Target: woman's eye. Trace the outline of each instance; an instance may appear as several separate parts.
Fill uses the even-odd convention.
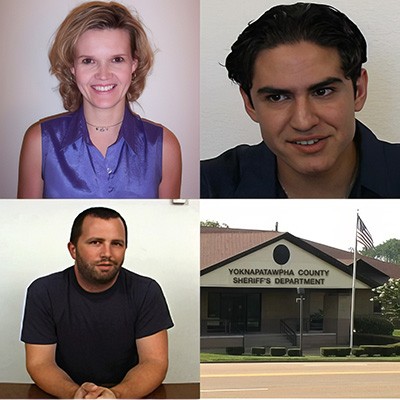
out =
[[[124,58],[122,57],[115,57],[113,60],[115,61],[113,62],[120,63],[124,61]]]
[[[93,63],[93,60],[89,58],[86,58],[82,60],[82,63],[85,64],[89,64]]]

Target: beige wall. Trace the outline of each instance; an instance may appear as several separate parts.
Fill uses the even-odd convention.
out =
[[[346,273],[297,246],[285,240],[280,240],[257,251],[242,257],[216,269],[201,276],[201,285],[210,287],[265,288],[295,288],[300,287],[314,289],[320,288],[324,289],[345,288],[350,289],[352,286],[352,276]],[[310,278],[301,271],[329,271],[327,275],[322,275],[323,283],[311,284],[276,283],[275,278],[283,277],[304,278]],[[293,270],[294,275],[234,275],[229,271],[244,268],[286,270]],[[288,263],[283,266],[278,265],[273,259],[273,251],[278,244],[284,244],[290,249],[291,255]],[[234,277],[241,278],[250,277],[257,278],[255,277],[271,278],[271,283],[258,283],[234,284]],[[367,286],[358,280],[355,287],[360,288],[367,288]]]

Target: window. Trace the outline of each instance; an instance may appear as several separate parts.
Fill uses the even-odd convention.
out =
[[[255,332],[260,331],[261,326],[261,296],[258,292],[253,294],[247,294],[247,332]]]
[[[228,292],[208,292],[208,306],[207,333],[217,332],[234,334],[235,333],[255,332],[260,331],[261,325],[261,293]]]

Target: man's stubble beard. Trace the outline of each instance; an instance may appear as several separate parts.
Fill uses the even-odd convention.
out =
[[[75,258],[77,268],[80,274],[85,281],[93,285],[102,285],[107,284],[111,282],[115,279],[119,272],[124,260],[123,259],[120,265],[119,265],[114,261],[108,258],[104,258],[99,261],[95,263],[89,263],[85,262],[77,251],[76,254],[76,260]],[[113,267],[110,271],[106,272],[101,272],[96,268],[98,264],[105,263],[103,262],[111,263]]]

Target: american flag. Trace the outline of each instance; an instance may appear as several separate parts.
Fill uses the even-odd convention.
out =
[[[365,248],[369,249],[374,248],[373,240],[371,235],[367,228],[359,216],[357,216],[357,241],[365,246]]]

